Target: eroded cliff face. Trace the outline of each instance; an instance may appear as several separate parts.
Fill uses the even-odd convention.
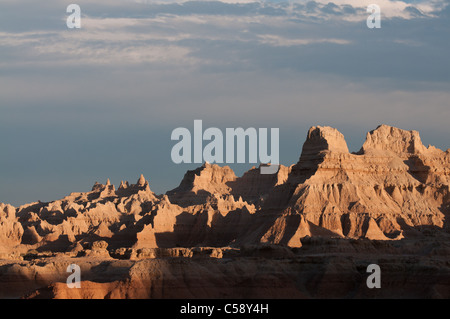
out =
[[[0,203],[0,257],[9,253],[11,248],[20,245],[21,241],[24,231],[22,225],[18,221],[16,215],[16,210],[13,206]]]
[[[109,181],[104,185],[97,182],[90,192],[71,194],[63,199],[47,203],[38,202],[15,208],[9,205],[0,204],[0,237],[3,255],[23,253],[29,250],[64,252],[89,250],[94,242],[102,240],[108,244],[109,249],[208,246],[228,246],[261,243],[281,244],[293,247],[301,247],[301,238],[307,236],[336,237],[358,239],[395,240],[422,235],[421,230],[426,227],[445,233],[449,230],[448,216],[450,212],[450,154],[432,147],[424,147],[417,131],[407,131],[383,125],[368,133],[360,152],[353,154],[349,152],[343,135],[332,127],[312,127],[309,131],[298,163],[290,167],[281,166],[277,173],[269,175],[260,174],[260,168],[253,168],[238,178],[230,168],[207,163],[195,170],[187,172],[179,186],[165,195],[155,195],[142,175],[134,185],[123,181],[117,190]]]
[[[37,259],[56,258],[60,275],[67,258],[93,258],[97,260],[130,260],[120,279],[100,283],[86,282],[101,297],[124,293],[144,297],[167,297],[145,287],[139,290],[133,280],[149,282],[153,288],[162,286],[155,278],[147,278],[146,270],[138,271],[143,264],[133,264],[141,259],[190,258],[198,255],[220,259],[225,256],[241,255],[247,258],[242,269],[252,269],[253,253],[261,254],[261,248],[241,250],[249,245],[256,247],[285,247],[288,251],[270,250],[264,262],[273,258],[298,259],[298,253],[331,254],[338,252],[354,256],[355,251],[347,247],[349,241],[374,242],[382,241],[389,245],[373,250],[370,245],[358,253],[379,254],[400,254],[407,251],[411,254],[437,256],[448,263],[450,230],[450,152],[423,146],[418,133],[383,125],[367,134],[367,139],[358,153],[350,153],[343,135],[334,128],[317,126],[309,130],[298,162],[290,167],[281,165],[277,173],[269,175],[260,174],[260,167],[254,167],[238,178],[230,168],[207,163],[192,171],[188,171],[178,187],[162,195],[154,194],[145,178],[141,175],[135,185],[123,181],[117,189],[108,181],[104,184],[96,183],[90,192],[71,194],[60,200],[47,203],[37,202],[16,208],[0,203],[0,257],[9,261],[3,269],[0,264],[0,285],[8,285],[9,275],[29,277],[32,282],[31,288],[40,289],[33,295],[69,296],[72,292],[57,284],[42,289],[44,281],[34,280],[37,275],[23,270]],[[267,285],[267,294],[285,294],[299,297],[315,295],[309,289],[273,291]],[[179,276],[177,272],[163,263],[144,264],[167,276]],[[445,281],[438,294],[447,294],[450,284],[448,269],[436,278],[436,282]],[[289,266],[278,284],[283,286],[298,276]],[[239,285],[230,285],[230,296],[237,296]],[[324,246],[320,240],[332,240],[338,243]],[[232,266],[239,270],[241,261],[233,261]],[[195,263],[192,267],[193,279],[197,267],[204,267]],[[190,296],[190,286],[186,283],[186,296]],[[219,277],[210,278],[211,282],[222,281]],[[210,264],[223,272],[222,265]],[[260,276],[271,276],[269,270]],[[358,261],[354,260],[351,267],[355,268]],[[57,276],[50,280],[50,282],[59,281]],[[239,273],[234,280],[242,280]],[[316,291],[322,283],[317,281]]]
[[[294,220],[298,226],[291,238],[282,237],[290,245],[299,245],[299,239],[305,235],[314,236],[314,232],[320,232],[320,235],[383,240],[398,239],[405,237],[420,236],[419,228],[427,226],[448,232],[450,159],[448,151],[444,152],[433,147],[424,147],[417,132],[413,131],[406,131],[383,125],[368,134],[366,141],[358,154],[350,154],[342,135],[331,128],[323,127],[311,128],[299,162],[293,167],[291,176],[293,193],[285,210],[264,236],[269,242],[273,233],[280,239],[283,231],[281,226],[295,228],[288,220]],[[302,218],[293,218],[292,215],[300,215]]]

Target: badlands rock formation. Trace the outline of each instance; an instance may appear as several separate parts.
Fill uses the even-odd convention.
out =
[[[373,296],[363,289],[360,255],[367,259],[406,254],[425,258],[422,265],[411,271],[427,273],[429,287],[420,293],[410,292],[411,296],[450,297],[449,244],[450,188],[450,152],[422,145],[419,133],[383,125],[368,133],[360,152],[350,153],[343,135],[334,128],[317,126],[309,130],[298,162],[290,167],[281,165],[277,173],[270,175],[260,174],[260,167],[254,167],[238,178],[230,168],[207,163],[186,173],[179,186],[163,195],[155,195],[142,175],[134,185],[123,181],[117,189],[108,181],[104,184],[96,183],[90,192],[71,194],[63,199],[47,203],[37,202],[16,208],[0,203],[0,289],[5,297],[157,297],[274,297]],[[424,285],[426,280],[413,280],[413,274],[402,274],[403,286],[395,287],[396,269],[405,267],[399,258],[385,257],[392,287],[381,296],[390,297]],[[85,291],[67,290],[65,284],[65,266],[77,260],[85,269]],[[256,289],[251,282],[242,283],[252,273],[267,281]],[[218,272],[200,279],[196,277],[205,264]],[[261,270],[256,265],[262,257],[268,265]],[[178,267],[166,261],[173,258],[180,259]],[[217,260],[230,259],[229,269]],[[170,289],[171,285],[182,286],[176,293]],[[174,281],[157,281],[159,277],[170,278]],[[293,264],[286,265],[279,260],[290,260]],[[309,255],[325,254],[313,260]],[[21,283],[11,290],[12,282]],[[348,257],[334,257],[337,252]],[[213,283],[220,283],[224,288],[220,289]],[[160,274],[155,278],[150,269]],[[294,286],[291,281],[305,283]],[[41,266],[37,267],[36,260],[40,260]],[[429,273],[424,268],[435,269]],[[106,271],[109,277],[102,278]]]

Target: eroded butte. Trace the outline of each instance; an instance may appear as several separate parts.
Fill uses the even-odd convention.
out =
[[[418,132],[382,125],[368,133],[360,152],[350,153],[343,135],[334,128],[317,126],[310,128],[298,162],[290,167],[281,166],[276,174],[264,175],[255,166],[239,178],[230,168],[207,163],[192,171],[188,171],[178,187],[162,195],[153,194],[147,180],[142,175],[134,185],[123,181],[117,189],[108,181],[104,184],[96,183],[90,192],[75,193],[53,202],[36,202],[16,208],[0,203],[0,298],[313,298],[330,297],[350,298],[397,297],[419,297],[450,298],[450,225],[450,152],[423,146]],[[380,265],[382,272],[382,289],[368,289],[366,267],[372,263]],[[66,267],[74,263],[81,267],[82,289],[68,289]]]

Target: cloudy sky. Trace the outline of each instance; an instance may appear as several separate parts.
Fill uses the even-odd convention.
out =
[[[174,164],[170,158],[172,130],[180,126],[192,130],[194,119],[203,119],[203,127],[275,127],[280,129],[280,162],[289,166],[297,161],[309,126],[326,125],[335,127],[344,134],[351,150],[356,151],[361,147],[366,133],[382,123],[420,131],[423,141],[445,150],[449,148],[450,118],[450,8],[448,0],[418,1],[364,0],[274,1],[177,1],[77,0],[65,1],[1,0],[0,8],[0,201],[17,205],[39,200],[46,201],[55,200],[74,191],[88,191],[95,181],[105,182],[108,177],[116,185],[123,179],[134,183],[140,173],[144,174],[155,192],[162,193],[177,186],[186,170],[195,168],[196,164]],[[81,29],[68,29],[66,7],[72,3],[79,4],[82,12]],[[381,29],[369,29],[366,24],[367,5],[377,3],[381,9]],[[239,175],[252,165],[232,166]]]

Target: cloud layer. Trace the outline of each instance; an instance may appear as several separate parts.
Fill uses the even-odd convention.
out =
[[[433,143],[442,148],[448,148],[450,83],[449,53],[450,9],[448,1],[376,1],[381,9],[382,29],[367,29],[367,5],[375,1],[338,0],[332,1],[95,1],[79,1],[82,11],[82,29],[69,31],[66,26],[66,5],[56,0],[39,3],[29,0],[7,0],[0,3],[0,149],[4,150],[0,162],[0,202],[22,203],[38,199],[49,200],[76,189],[85,190],[96,179],[133,179],[143,171],[161,193],[177,184],[186,168],[170,163],[170,131],[179,126],[191,128],[194,119],[203,119],[206,126],[229,127],[279,127],[281,136],[281,163],[290,164],[297,160],[307,129],[316,124],[335,126],[344,133],[353,151],[360,147],[366,131],[384,123],[421,131],[425,142]],[[45,180],[46,187],[35,187]],[[22,192],[25,181],[29,186]]]

